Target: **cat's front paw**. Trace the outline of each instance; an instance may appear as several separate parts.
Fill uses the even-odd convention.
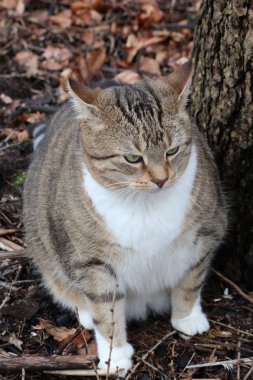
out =
[[[190,339],[192,335],[193,336],[197,334],[201,334],[209,329],[210,325],[205,314],[201,311],[200,310],[199,314],[194,315],[190,314],[189,316],[182,318],[178,319],[174,319],[172,318],[171,322],[173,326],[179,333],[181,337],[185,339]]]
[[[125,377],[128,371],[132,366],[132,363],[131,358],[134,352],[133,347],[128,343],[121,347],[113,347],[110,358],[110,372],[117,372],[117,374],[121,377]],[[105,352],[99,356],[100,360],[98,367],[98,368],[102,369],[106,369],[108,368],[108,364],[109,354],[104,355]]]

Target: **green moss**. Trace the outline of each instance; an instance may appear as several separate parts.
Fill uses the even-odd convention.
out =
[[[26,178],[27,172],[21,172],[21,173],[17,175],[17,178],[16,176],[14,183],[13,181],[12,185],[16,190],[19,190],[23,185]]]

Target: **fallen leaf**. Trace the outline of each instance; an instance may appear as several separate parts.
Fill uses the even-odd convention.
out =
[[[158,36],[147,37],[141,36],[140,38],[136,38],[138,37],[132,33],[128,37],[125,47],[126,51],[128,55],[127,60],[129,63],[132,62],[135,56],[138,52],[139,50],[147,47],[150,45],[159,43],[165,40],[167,37],[166,35]]]
[[[139,26],[142,26],[161,22],[162,18],[163,20],[164,15],[163,11],[160,10],[156,2],[151,3],[153,2],[147,1],[149,2],[144,2],[141,6],[141,13],[138,15],[137,20]]]
[[[41,120],[43,117],[45,115],[38,111],[34,113],[29,113],[25,119],[26,122],[31,123],[35,123],[41,121]]]
[[[16,11],[18,15],[22,15],[24,13],[25,9],[25,5],[26,5],[24,0],[17,0],[16,5]]]
[[[87,9],[91,8],[92,4],[92,1],[74,1],[70,3],[71,10],[75,12],[80,10]]]
[[[79,10],[74,12],[73,17],[74,23],[77,25],[82,25],[80,26],[87,25],[92,25],[92,24],[101,22],[103,16],[100,13],[93,9],[81,9]]]
[[[161,74],[160,67],[159,63],[154,59],[149,57],[141,56],[140,61],[140,70],[145,72],[154,74],[159,75]]]
[[[63,29],[65,29],[69,28],[72,24],[72,20],[71,16],[72,16],[71,10],[67,9],[61,12],[56,15],[49,16],[49,21],[53,24],[59,26]]]
[[[0,131],[0,137],[6,137],[10,135],[11,134],[13,134],[13,132],[12,128],[7,128],[9,127],[5,128],[1,130]]]
[[[5,9],[15,11],[17,12],[17,14],[21,15],[24,13],[25,9],[25,4],[24,0],[2,0],[1,3],[1,7],[3,7]]]
[[[17,0],[2,0],[1,5],[1,7],[5,8],[3,9],[11,10],[15,10],[17,2],[15,1]]]
[[[141,78],[139,74],[131,70],[126,70],[118,74],[114,77],[115,80],[124,83],[135,83],[140,80],[141,80]]]
[[[14,345],[15,347],[21,351],[22,351],[22,347],[23,341],[17,338],[14,333],[9,333],[7,334],[1,334],[1,340],[9,343],[10,344]]]
[[[36,326],[34,326],[35,329],[40,330],[46,330],[46,331],[49,335],[53,336],[54,339],[59,342],[68,337],[72,337],[76,332],[76,330],[75,328],[69,329],[65,327],[59,327],[55,326],[52,322],[42,319],[40,319],[40,324]]]
[[[75,351],[81,350],[84,346],[85,353],[87,353],[86,344],[91,338],[92,335],[91,332],[83,328],[80,331],[80,328],[75,328],[69,329],[65,327],[59,327],[55,326],[52,322],[46,320],[40,319],[40,324],[33,328],[39,330],[44,330],[50,335],[58,342],[60,348],[65,348],[70,342],[73,349]],[[91,350],[94,350],[94,347],[91,347]],[[90,342],[87,346],[89,347]]]
[[[21,351],[22,351],[22,347],[23,341],[17,338],[16,337],[14,334],[9,334],[9,337],[8,342],[13,345]]]
[[[35,10],[31,12],[30,12],[29,16],[29,20],[34,21],[41,24],[45,24],[47,22],[49,15],[48,16],[48,11],[44,10]]]
[[[97,344],[95,340],[92,340],[91,342],[87,344],[87,347],[77,347],[76,352],[79,355],[85,355],[85,354],[89,355],[93,355],[97,356],[98,354],[97,348]]]
[[[18,64],[20,66],[25,68],[28,74],[34,75],[37,74],[38,70],[38,56],[30,51],[21,51],[17,53],[14,59]]]
[[[3,103],[7,105],[12,103],[13,101],[13,99],[7,95],[3,93],[0,94],[0,99],[1,99]]]
[[[72,53],[68,48],[62,47],[56,47],[49,45],[45,51],[42,55],[43,56],[45,60],[40,63],[40,67],[47,70],[52,71],[57,71],[62,69],[63,68],[68,66],[69,62],[69,61],[72,57]]]

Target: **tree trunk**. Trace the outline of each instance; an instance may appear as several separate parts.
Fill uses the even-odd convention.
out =
[[[236,0],[232,1],[216,0],[203,0],[201,12],[195,34],[194,50],[193,54],[194,66],[192,101],[192,112],[199,127],[204,133],[213,151],[228,198],[230,213],[230,229],[224,249],[219,254],[218,260],[224,270],[236,281],[242,280],[252,291],[253,281],[253,147],[253,103],[252,99],[253,87],[253,0]]]

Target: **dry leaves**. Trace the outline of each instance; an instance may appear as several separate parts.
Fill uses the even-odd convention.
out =
[[[45,60],[40,63],[40,68],[51,71],[57,71],[62,69],[68,66],[69,62],[72,57],[72,53],[68,48],[64,47],[56,47],[51,45],[50,44],[42,55],[43,59]]]
[[[117,81],[124,83],[135,83],[141,79],[140,75],[135,72],[136,71],[128,70],[124,70],[124,71],[116,75],[114,79]]]
[[[95,341],[91,340],[92,336],[90,332],[82,328],[75,328],[69,329],[65,327],[59,327],[55,326],[52,322],[46,320],[40,319],[40,324],[34,327],[34,329],[39,330],[44,330],[58,342],[59,348],[64,349],[69,345],[71,345],[71,350],[76,352],[78,354],[82,354],[97,355],[97,349]]]
[[[28,75],[36,75],[38,71],[38,56],[32,52],[30,51],[21,51],[17,53],[14,59],[21,68],[25,69]]]
[[[65,29],[69,28],[72,24],[72,14],[71,10],[67,9],[55,15],[49,17],[49,21],[54,25],[58,26],[63,29]]]
[[[125,45],[125,49],[126,49],[128,55],[127,60],[128,63],[132,62],[139,50],[147,47],[153,44],[157,44],[165,40],[167,37],[166,32],[165,34],[161,36],[157,35],[158,36],[154,35],[150,37],[146,37],[142,36],[138,38],[135,34],[130,34]]]

